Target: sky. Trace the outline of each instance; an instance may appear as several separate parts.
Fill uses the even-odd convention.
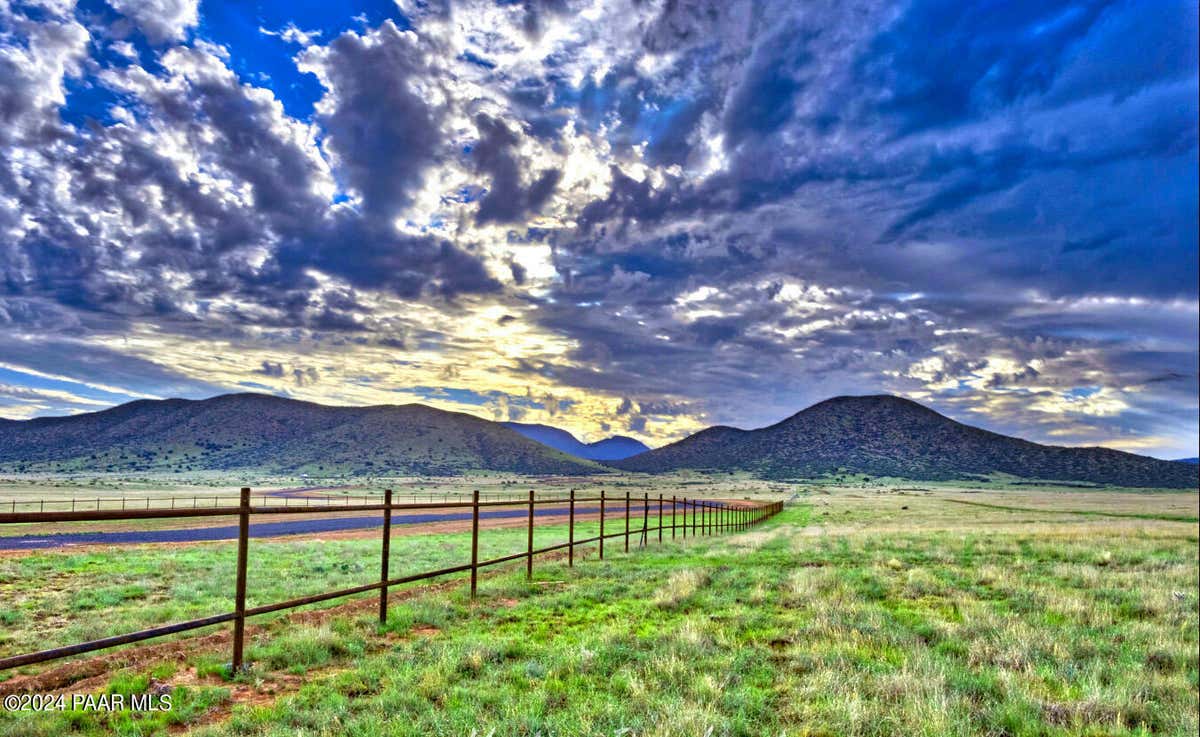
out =
[[[1198,439],[1197,10],[1196,2],[1087,2],[564,0],[333,3],[169,0],[0,0],[0,418],[84,413],[135,399],[257,391],[341,405],[423,403],[494,419],[552,423],[589,440],[622,433],[659,446],[712,424],[764,427],[832,395],[890,393],[918,400],[958,420],[1045,443],[1106,446],[1168,458],[1196,455]]]

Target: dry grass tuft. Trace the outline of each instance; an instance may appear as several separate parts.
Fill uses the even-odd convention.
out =
[[[709,576],[706,571],[694,569],[684,569],[671,574],[665,586],[657,590],[653,597],[653,603],[658,607],[666,609],[676,608],[689,599],[701,588],[709,583]]]

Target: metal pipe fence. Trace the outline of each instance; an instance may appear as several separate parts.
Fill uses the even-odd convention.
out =
[[[223,507],[235,509],[241,505],[240,497],[227,494],[193,494],[178,496],[133,496],[107,497],[77,496],[67,499],[14,499],[0,500],[0,511],[12,514],[23,512],[119,510],[130,511],[153,509],[207,509]],[[336,511],[351,504],[381,503],[384,492],[373,494],[342,494],[334,496],[319,492],[339,491],[336,487],[316,487],[300,489],[286,489],[255,494],[254,498],[266,507],[273,502],[286,507],[314,507]],[[413,504],[433,505],[439,501],[448,504],[463,502],[462,506],[468,506],[473,493],[457,491],[431,492],[418,491],[393,494],[396,500],[408,499]],[[482,502],[504,501],[518,502],[525,498],[525,493],[518,491],[478,492]],[[566,502],[575,490],[559,492],[537,492],[544,498]]]
[[[385,490],[379,503],[366,496],[333,505],[334,510],[381,512],[382,521],[380,580],[356,586],[255,607],[246,608],[246,582],[249,559],[250,517],[262,515],[317,514],[331,510],[327,505],[287,505],[287,497],[261,495],[262,504],[254,506],[250,488],[242,488],[236,506],[226,505],[129,509],[75,509],[55,511],[0,511],[0,524],[43,523],[238,516],[238,529],[234,611],[57,648],[0,658],[0,671],[35,664],[233,621],[232,670],[243,670],[245,622],[247,618],[377,590],[379,598],[379,622],[386,622],[389,587],[467,572],[472,598],[477,594],[479,570],[524,559],[527,577],[532,577],[534,558],[566,549],[569,567],[575,565],[576,549],[596,542],[600,560],[604,559],[604,540],[624,536],[624,549],[628,552],[631,533],[636,533],[642,547],[648,544],[650,534],[656,532],[662,544],[665,529],[671,529],[671,539],[689,534],[688,510],[691,509],[691,537],[748,529],[782,511],[784,502],[728,502],[671,496],[669,525],[664,498],[643,494],[640,511],[631,506],[631,494],[624,494],[623,531],[606,532],[605,523],[614,499],[602,490],[596,497],[579,497],[573,489],[566,498],[553,493],[540,496],[530,489],[524,498],[486,499],[476,490],[467,501],[419,502],[397,502],[392,490]],[[448,508],[471,508],[471,550],[469,563],[396,577],[390,576],[389,565],[392,512]],[[522,506],[528,508],[526,548],[523,552],[479,561],[480,509],[500,506]],[[535,507],[568,501],[567,542],[534,548]],[[599,503],[599,535],[576,539],[577,503]],[[659,512],[657,525],[651,528],[649,510],[657,502]],[[632,513],[640,512],[642,527],[631,531]]]

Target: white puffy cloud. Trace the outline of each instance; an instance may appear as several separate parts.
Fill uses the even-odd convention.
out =
[[[199,19],[198,12],[198,0],[106,0],[114,9],[129,19],[150,42],[156,44],[184,40],[189,29],[197,25]]]

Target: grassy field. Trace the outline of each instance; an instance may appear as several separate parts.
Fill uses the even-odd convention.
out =
[[[662,478],[631,475],[529,478],[496,473],[446,477],[383,477],[362,479],[282,477],[241,478],[216,472],[177,480],[167,475],[115,475],[68,477],[0,476],[0,512],[79,511],[208,506],[236,507],[241,485],[252,487],[252,503],[303,506],[309,496],[316,509],[328,502],[335,511],[339,502],[381,502],[384,488],[393,488],[395,503],[469,502],[473,491],[479,490],[482,500],[525,499],[529,490],[534,490],[540,499],[567,498],[572,488],[582,496],[597,496],[603,488],[610,496],[641,495],[715,498],[759,500],[783,498],[799,487],[760,480],[742,474],[713,479],[697,474],[674,474]],[[231,517],[209,517],[89,522],[19,523],[0,525],[0,537],[82,532],[160,529],[232,524]],[[281,489],[321,488],[287,500],[270,494]]]
[[[198,735],[762,735],[1195,735],[1198,716],[1198,543],[1195,495],[1020,491],[980,494],[949,489],[808,489],[782,515],[746,533],[657,546],[575,566],[540,561],[532,583],[515,571],[484,578],[475,602],[460,585],[393,603],[387,627],[379,628],[369,607],[303,623],[271,621],[252,637],[250,673],[229,681],[222,672],[225,649],[198,652],[121,671],[66,690],[140,692],[162,683],[174,686],[175,707],[170,713],[0,715],[0,735],[190,733]],[[305,590],[334,586],[376,570],[376,541],[255,543],[254,554],[270,552],[252,589],[260,600],[295,595],[300,577]],[[25,615],[6,627],[8,648],[56,637],[46,618],[57,610],[68,620],[87,583],[71,578],[90,558],[68,553],[44,553],[3,561],[3,584],[24,587]],[[90,619],[134,628],[159,595],[160,552],[149,546],[120,554],[132,577],[113,586],[142,585],[146,595],[80,610]],[[198,546],[171,553],[180,560],[176,583],[203,591],[209,552]],[[463,536],[425,537],[423,547],[461,558]],[[521,548],[522,530],[488,532],[498,552]],[[62,600],[46,601],[33,582],[57,576],[65,588]],[[228,573],[212,569],[212,601],[227,594]],[[423,553],[401,547],[402,559]]]
[[[233,611],[236,552],[233,541],[186,545],[134,545],[119,552],[93,548],[86,552],[39,552],[0,559],[0,625],[0,657],[106,637],[159,625]],[[251,541],[247,577],[247,607],[252,607],[312,594],[346,588],[378,580],[380,547],[378,533],[365,539],[271,539]],[[461,533],[392,536],[389,572],[395,577],[465,564],[470,562],[470,537]],[[527,531],[524,527],[482,529],[479,548],[480,561],[525,551]],[[566,525],[535,526],[534,548],[567,542]],[[577,540],[597,535],[599,522],[579,522],[575,525]],[[609,518],[607,532],[623,531],[623,520]],[[624,541],[608,540],[606,550],[616,550]],[[636,530],[642,523],[640,515],[630,522]],[[0,682],[15,674],[0,671]],[[34,672],[46,666],[34,666],[19,672]],[[656,526],[656,514],[650,518],[650,526]]]

